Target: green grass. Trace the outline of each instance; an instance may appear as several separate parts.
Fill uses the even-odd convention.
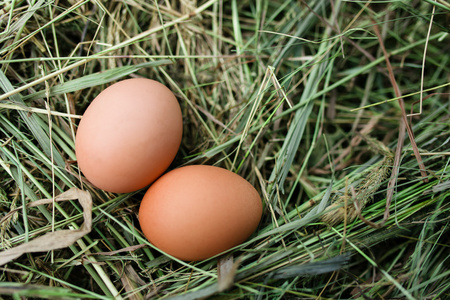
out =
[[[83,222],[82,208],[76,200],[10,211],[39,199],[51,198],[73,187],[85,189],[93,196],[92,231],[68,248],[26,254],[0,267],[0,294],[13,298],[178,299],[214,298],[221,299],[388,299],[445,299],[450,297],[449,215],[450,182],[449,27],[450,4],[447,0],[407,1],[276,1],[272,0],[252,1],[79,1],[72,5],[64,1],[4,1],[0,15],[0,193],[0,251],[21,245],[53,230],[78,229]],[[227,261],[221,256],[198,262],[182,262],[159,251],[146,240],[140,230],[137,215],[140,201],[145,190],[119,195],[99,190],[83,181],[76,162],[74,140],[79,119],[94,97],[113,82],[130,77],[147,77],[163,82],[176,94],[183,112],[184,130],[183,142],[171,168],[189,164],[219,165],[240,174],[258,190],[264,203],[263,217],[253,237],[228,252],[237,266],[233,284],[222,290],[224,280],[216,270]],[[407,133],[404,142],[398,140],[403,116],[396,88],[403,94],[406,113],[422,113],[407,119],[417,148]],[[422,177],[414,151],[419,152],[426,169],[427,182]],[[331,211],[343,214],[340,222],[330,223],[324,216]],[[362,204],[359,218],[353,204],[354,197]],[[386,153],[384,144],[397,161],[383,159]],[[360,187],[366,182],[377,182],[367,190]],[[388,58],[396,84],[389,77]],[[388,56],[384,55],[381,45],[385,46]]]

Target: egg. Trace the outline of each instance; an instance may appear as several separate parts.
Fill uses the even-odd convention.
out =
[[[251,236],[259,224],[262,214],[262,204],[260,196],[254,187],[242,177],[226,169],[212,166],[200,165],[193,165],[178,168],[165,174],[152,184],[145,194],[141,203],[139,211],[139,222],[143,233],[152,244],[164,252],[184,261],[197,261],[206,259],[221,253],[242,243]]]
[[[170,165],[176,155],[180,145],[182,136],[182,116],[180,106],[174,94],[164,85],[156,81],[143,78],[136,78],[119,81],[104,90],[93,100],[84,113],[77,129],[75,145],[76,155],[79,168],[86,178],[96,187],[110,192],[121,193],[132,192],[147,186],[160,176]]]

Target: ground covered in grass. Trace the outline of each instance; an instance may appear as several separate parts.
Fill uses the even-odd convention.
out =
[[[0,13],[0,89],[0,250],[23,249],[11,258],[0,252],[0,294],[6,298],[183,299],[213,298],[222,299],[450,299],[449,229],[450,225],[450,121],[449,56],[450,4],[447,0],[348,1],[296,0],[228,1],[224,0],[148,1],[22,1],[3,1]],[[143,238],[136,215],[145,189],[129,194],[113,194],[97,189],[84,179],[76,163],[74,141],[79,119],[92,100],[110,84],[129,77],[145,77],[161,81],[175,93],[183,111],[184,135],[179,152],[170,169],[189,164],[214,165],[229,169],[247,179],[259,192],[264,203],[263,219],[254,235],[245,243],[222,256],[198,262],[183,262],[163,255]],[[93,202],[92,209],[83,201],[73,188],[87,191]],[[60,232],[56,238],[39,241],[39,237]],[[72,244],[73,233],[84,236]],[[34,240],[37,252],[28,252]]]

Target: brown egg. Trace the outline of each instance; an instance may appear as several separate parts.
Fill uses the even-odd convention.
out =
[[[262,204],[259,194],[250,183],[238,175],[223,168],[201,165],[194,165],[180,168],[170,171],[154,182],[144,196],[139,211],[139,220],[143,233],[151,243],[161,250],[181,260],[192,261],[204,260],[218,254],[242,243],[254,232],[258,225],[262,214]]]
[[[148,185],[161,175],[169,166],[175,157],[180,145],[182,136],[182,120],[181,109],[175,96],[165,85],[153,80],[140,78],[123,80],[110,86],[103,91],[94,99],[85,112],[79,125],[76,136],[76,154],[79,167],[87,179],[97,187],[110,192],[123,193],[135,191]]]

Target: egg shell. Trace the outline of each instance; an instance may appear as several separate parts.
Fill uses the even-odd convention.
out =
[[[228,170],[219,167],[200,165],[192,165],[173,170],[165,174],[152,184],[144,196],[139,211],[139,220],[142,231],[148,240],[155,246],[164,252],[184,261],[197,261],[207,259],[242,243],[256,230],[262,215],[262,204],[259,194],[250,183],[240,176]]]
[[[122,193],[132,192],[148,185],[161,175],[169,166],[175,157],[180,145],[182,136],[182,116],[180,107],[174,94],[165,86],[157,81],[141,78],[122,80],[110,86],[101,92],[92,102],[83,115],[76,134],[76,154],[78,165],[85,177],[98,188],[111,192]]]

